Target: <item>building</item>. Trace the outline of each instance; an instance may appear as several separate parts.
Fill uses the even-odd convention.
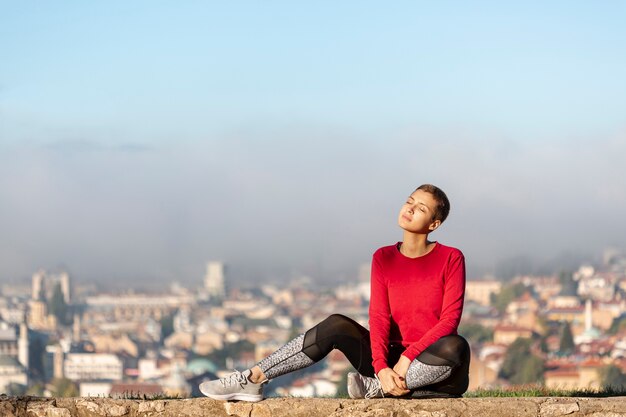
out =
[[[484,361],[475,355],[472,350],[471,355],[469,371],[469,385],[468,389],[471,391],[481,388],[485,389],[491,387],[496,383],[498,376],[499,366],[494,366],[493,362]]]
[[[540,307],[538,301],[533,298],[529,292],[525,292],[523,295],[510,302],[506,308],[506,322],[514,323],[519,327],[523,327],[539,331],[540,327],[537,320],[538,316],[539,308]]]
[[[55,316],[48,313],[46,302],[42,300],[30,300],[28,303],[27,323],[30,328],[38,330],[54,330],[57,326],[57,320]]]
[[[0,325],[0,355],[6,355],[18,358],[18,341],[15,329],[11,326],[6,323],[2,322]]]
[[[505,324],[501,324],[494,328],[494,343],[498,344],[509,345],[514,342],[518,338],[532,338],[532,330],[527,328],[518,326]]]
[[[546,388],[553,389],[562,389],[571,390],[580,388],[579,384],[580,378],[580,374],[576,368],[566,367],[568,368],[556,369],[544,372],[544,384]]]
[[[600,388],[600,371],[606,364],[600,360],[596,359],[590,359],[578,364],[563,366],[544,372],[544,383],[547,388],[554,389],[591,389],[596,390]]]
[[[490,280],[481,281],[473,280],[467,280],[466,285],[465,296],[466,300],[474,301],[479,304],[485,306],[491,305],[491,297],[493,294],[497,294],[501,291],[502,283],[498,281]]]
[[[76,381],[99,381],[103,380],[114,381],[122,380],[123,376],[123,364],[121,359],[117,356],[113,354],[95,353],[68,353],[65,358],[64,363],[64,374],[66,378]]]
[[[582,297],[588,297],[595,300],[604,301],[611,301],[615,295],[617,278],[615,274],[609,273],[601,273],[597,272],[589,277],[584,276],[579,279],[578,294]]]
[[[114,334],[95,334],[90,336],[91,342],[92,342],[97,353],[107,353],[120,354],[125,353],[133,357],[139,357],[139,347],[126,333],[118,334],[112,333]]]
[[[218,261],[211,261],[207,263],[207,268],[204,280],[204,285],[210,297],[215,298],[224,298],[226,293],[225,288],[225,268],[223,263]]]
[[[547,302],[560,294],[562,287],[558,276],[526,276],[521,278],[521,283],[528,287],[532,287],[534,293],[540,300]]]
[[[79,393],[80,397],[106,397],[110,395],[112,386],[112,382],[101,382],[97,381],[93,382],[89,381],[90,382],[81,382],[79,385]],[[127,393],[134,392],[135,391],[127,391]]]
[[[33,274],[32,279],[32,290],[31,299],[37,301],[45,299],[44,289],[44,285],[45,273],[42,269]]]
[[[33,274],[32,279],[32,290],[31,299],[37,301],[44,301],[51,298],[56,285],[59,285],[66,305],[71,303],[71,293],[70,278],[67,272],[63,272],[56,274],[50,274],[41,269]]]
[[[4,355],[13,358],[22,366],[27,370],[29,365],[29,349],[28,328],[24,323],[19,326],[19,334],[14,326],[0,321],[0,355]]]
[[[108,322],[117,321],[128,323],[139,321],[145,321],[151,319],[158,321],[162,318],[170,314],[182,305],[195,305],[196,301],[192,295],[141,295],[137,294],[109,295],[101,295],[86,297],[85,304],[86,308],[82,315],[84,325],[87,326],[92,322],[96,322],[104,316],[108,317]]]
[[[551,321],[560,322],[568,322],[577,325],[584,325],[585,317],[585,310],[584,306],[579,306],[577,307],[557,307],[548,309],[544,314],[547,320]]]
[[[611,327],[613,320],[621,316],[622,312],[626,311],[626,303],[623,299],[618,301],[604,302],[597,302],[593,304],[592,314],[593,326],[605,331]]]
[[[24,387],[28,385],[28,378],[26,370],[17,360],[14,356],[4,354],[0,354],[0,393],[8,393],[11,384],[16,384]]]

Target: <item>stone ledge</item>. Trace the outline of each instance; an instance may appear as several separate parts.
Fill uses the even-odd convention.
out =
[[[0,396],[0,416],[5,417],[220,417],[236,416],[241,417],[323,417],[365,416],[370,417],[459,417],[463,416],[480,417],[527,417],[587,416],[598,417],[626,417],[626,397],[596,398],[574,398],[552,397],[526,398],[472,398],[420,400],[412,399],[388,399],[364,400],[309,398],[272,398],[256,403],[234,402],[224,402],[203,398],[171,400],[120,400],[105,398],[49,398]]]

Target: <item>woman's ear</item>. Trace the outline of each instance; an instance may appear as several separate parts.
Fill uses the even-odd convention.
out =
[[[431,232],[435,230],[441,225],[441,221],[439,220],[435,220],[429,225],[429,229]]]

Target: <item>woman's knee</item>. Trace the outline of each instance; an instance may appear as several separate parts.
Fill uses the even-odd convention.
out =
[[[351,334],[355,333],[360,334],[361,332],[361,326],[356,322],[352,319],[344,315],[340,314],[332,314],[325,319],[317,326],[321,331],[327,335],[330,334]]]
[[[434,365],[446,365],[457,366],[469,361],[470,353],[469,343],[462,336],[456,335],[449,335],[441,338],[427,348],[418,358],[423,363]]]
[[[318,360],[325,356],[331,350],[336,347],[341,348],[341,341],[346,337],[358,340],[370,335],[366,329],[350,318],[340,314],[332,314],[317,325],[307,331],[304,336],[303,346],[303,350],[311,359]]]
[[[351,321],[353,321],[351,319],[346,316],[342,314],[335,313],[330,315],[325,319],[324,318],[323,322],[334,325],[342,325]]]
[[[334,337],[338,335],[341,327],[342,327],[347,319],[345,316],[338,314],[333,314],[328,317],[307,331],[304,336],[302,351],[313,360],[317,361],[322,359],[331,350],[334,343]]]

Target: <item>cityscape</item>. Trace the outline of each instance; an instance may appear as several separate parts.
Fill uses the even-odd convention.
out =
[[[100,290],[92,285],[77,285],[66,271],[39,270],[33,273],[30,286],[3,285],[0,295],[0,392],[12,395],[63,396],[108,396],[117,397],[162,395],[183,398],[201,395],[197,388],[201,382],[250,367],[289,340],[334,313],[347,315],[367,327],[368,317],[370,264],[355,268],[354,278],[332,287],[321,288],[304,277],[282,286],[262,283],[240,287],[231,284],[228,266],[220,261],[208,261],[195,289],[172,283],[167,291],[145,292],[131,289],[116,293]],[[608,387],[626,385],[626,264],[626,249],[607,249],[598,264],[583,263],[574,271],[563,270],[546,276],[519,275],[505,282],[497,277],[470,278],[466,284],[465,307],[459,331],[471,344],[470,391],[531,384],[548,388],[597,390]],[[324,360],[306,369],[272,380],[267,387],[269,396],[345,396],[345,377],[353,369],[341,352],[335,350]]]
[[[300,416],[461,415],[597,416],[626,414],[626,79],[626,2],[369,2],[215,1],[168,2],[112,0],[98,1],[2,1],[0,8],[0,236],[0,417],[279,415]],[[373,252],[400,239],[404,257],[422,256],[434,240],[449,246],[446,271],[417,267],[378,268]],[[355,338],[343,326],[321,326],[302,337],[311,327],[348,317],[370,329],[370,305],[376,370],[369,371],[368,339],[360,327]],[[411,346],[407,350],[375,331],[388,322],[386,299],[392,319],[389,333]],[[422,185],[438,187],[433,204],[413,196]],[[449,248],[461,249],[467,274],[463,293],[458,252]],[[457,337],[440,338],[455,330],[463,306]],[[422,363],[407,361],[420,351]]]

